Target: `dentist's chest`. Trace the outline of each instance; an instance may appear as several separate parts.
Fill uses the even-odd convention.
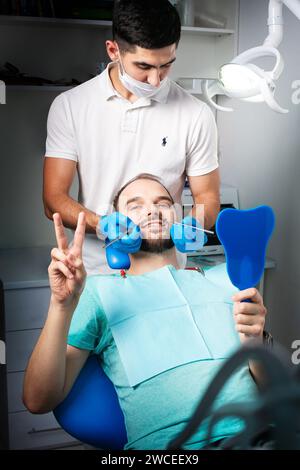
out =
[[[188,149],[188,126],[184,119],[181,120],[179,112],[174,112],[172,106],[156,104],[152,104],[148,106],[137,106],[121,103],[117,101],[105,104],[104,108],[94,107],[85,115],[84,127],[76,134],[84,137],[79,143],[79,153],[83,160],[94,158],[100,165],[109,163],[121,165],[132,165],[135,171],[139,170],[157,172],[165,165],[169,171],[177,173],[184,171]]]
[[[181,166],[183,170],[186,163],[186,156],[188,152],[187,137],[187,130],[186,125],[181,126],[177,113],[173,113],[169,110],[167,105],[163,106],[157,106],[153,105],[145,108],[132,109],[129,113],[130,116],[129,127],[126,122],[127,118],[126,113],[123,115],[122,130],[122,141],[125,143],[131,143],[135,153],[135,157],[137,161],[141,161],[145,160],[153,165],[161,166],[163,162],[167,163],[169,168]]]

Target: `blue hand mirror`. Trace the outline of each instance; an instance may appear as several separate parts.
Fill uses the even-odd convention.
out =
[[[256,286],[259,282],[264,271],[265,259],[267,245],[273,231],[275,223],[275,216],[271,207],[263,205],[255,208],[246,210],[230,209],[225,209],[219,213],[216,223],[216,230],[218,237],[224,248],[228,275],[233,285],[241,290]]]

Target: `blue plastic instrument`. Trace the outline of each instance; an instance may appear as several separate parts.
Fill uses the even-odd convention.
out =
[[[228,275],[233,285],[242,290],[255,286],[259,282],[264,270],[266,250],[268,242],[274,229],[275,221],[274,213],[271,207],[263,205],[255,208],[246,210],[230,209],[225,209],[221,211],[217,219],[216,226],[216,230],[218,237],[224,248]]]
[[[129,269],[130,265],[130,259],[128,253],[134,253],[140,250],[142,239],[140,229],[130,218],[118,212],[114,212],[111,214],[100,217],[99,230],[105,237],[106,257],[109,267],[113,269]]]
[[[116,249],[112,243],[111,245],[106,248],[106,257],[108,265],[111,269],[129,269],[131,264],[129,254]],[[106,239],[105,243],[106,245],[110,242]]]

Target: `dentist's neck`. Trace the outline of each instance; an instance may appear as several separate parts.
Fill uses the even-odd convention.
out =
[[[130,275],[137,275],[144,274],[168,265],[173,265],[177,269],[179,269],[179,265],[177,260],[175,247],[158,254],[154,253],[150,253],[141,251],[130,255],[131,264],[130,269],[126,272]]]

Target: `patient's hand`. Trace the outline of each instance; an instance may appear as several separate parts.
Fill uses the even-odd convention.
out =
[[[258,290],[254,288],[250,288],[239,292],[233,296],[234,306],[233,311],[236,324],[236,328],[240,335],[241,342],[249,341],[249,337],[255,338],[262,341],[266,314],[267,314],[267,310],[263,303],[263,300]],[[243,302],[243,300],[248,300],[249,298],[250,302]]]
[[[85,215],[82,211],[78,217],[77,227],[75,233],[72,247],[68,249],[68,241],[64,229],[60,215],[56,212],[53,216],[56,238],[58,247],[52,249],[51,254],[52,260],[48,268],[49,278],[52,296],[52,300],[65,305],[71,304],[74,301],[78,300],[84,287],[86,276],[86,272],[82,260],[82,249],[85,233]]]

